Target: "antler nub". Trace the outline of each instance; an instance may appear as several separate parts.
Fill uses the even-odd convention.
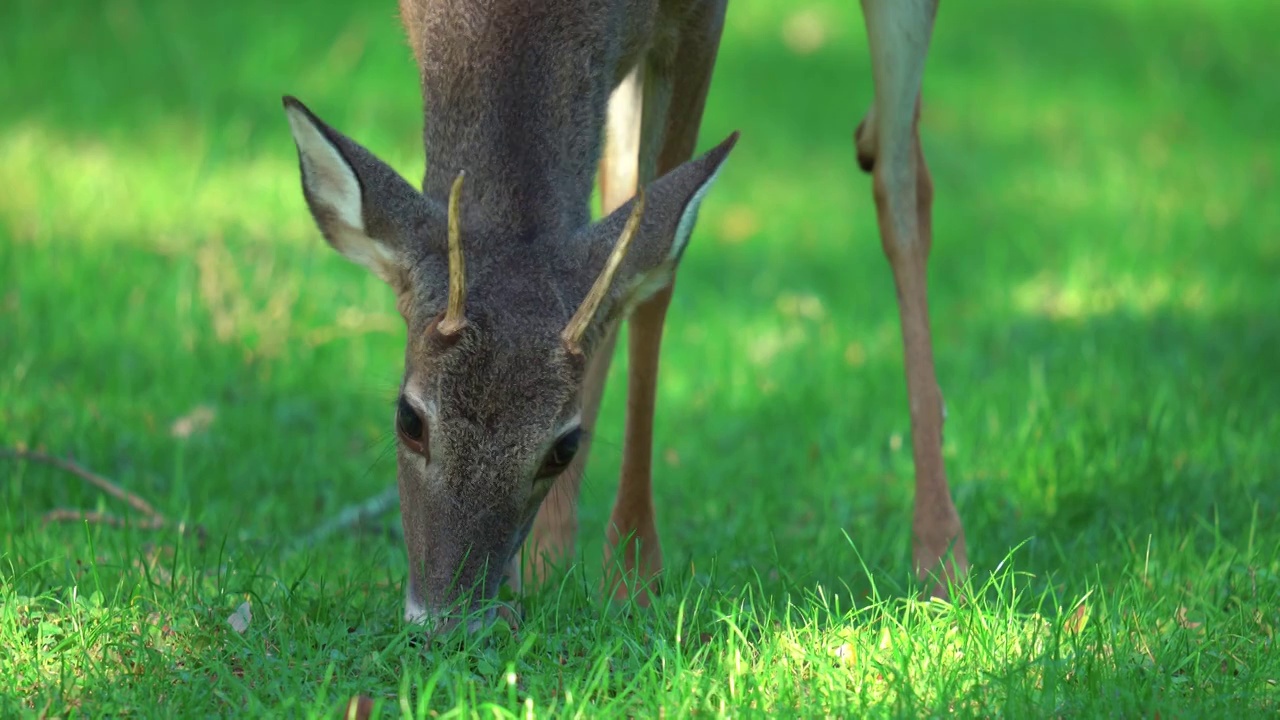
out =
[[[582,303],[561,333],[562,340],[569,353],[575,355],[583,355],[581,341],[587,329],[593,320],[610,288],[617,271],[620,266],[639,227],[645,204],[645,196],[642,188],[638,188],[633,208],[621,234],[616,243],[601,272]]]
[[[437,326],[438,333],[446,337],[455,335],[467,325],[465,314],[466,280],[465,265],[461,244],[461,228],[460,197],[465,171],[460,171],[451,188],[448,207],[448,259],[449,281],[447,307],[444,317]]]

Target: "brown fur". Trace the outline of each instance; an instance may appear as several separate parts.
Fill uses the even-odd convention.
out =
[[[328,127],[296,101],[286,99],[299,148],[305,197],[323,234],[334,248],[371,268],[392,286],[408,330],[402,391],[435,409],[426,422],[429,462],[400,444],[398,476],[410,570],[405,617],[434,619],[469,589],[478,589],[470,604],[493,595],[503,572],[537,518],[537,539],[553,555],[567,556],[577,527],[574,504],[590,436],[562,477],[536,481],[533,476],[560,428],[576,416],[591,431],[620,321],[631,316],[629,390],[622,476],[608,532],[610,552],[620,553],[630,580],[648,581],[662,569],[651,490],[652,432],[662,330],[677,266],[698,201],[737,137],[690,161],[724,20],[725,0],[400,0],[400,12],[419,68],[425,114],[423,136],[428,163],[421,194],[360,146]],[[904,340],[916,477],[914,538],[916,570],[939,596],[968,569],[963,529],[950,496],[941,455],[942,401],[933,366],[924,273],[931,240],[932,187],[918,136],[918,102],[937,0],[863,0],[877,98],[856,134],[859,165],[872,174],[881,238],[897,284]],[[649,192],[648,214],[607,300],[584,338],[585,359],[565,353],[558,334],[596,277],[628,213],[637,184]],[[461,207],[467,274],[466,327],[444,344],[426,331],[442,313],[447,281],[444,203],[458,172],[467,172]],[[608,217],[592,225],[587,204],[597,163]],[[610,128],[628,134],[604,147],[607,105],[619,92],[631,101],[610,112]]]
[[[433,409],[423,417],[428,460],[399,443],[398,468],[402,519],[410,565],[406,618],[433,620],[460,600],[468,608],[495,594],[506,565],[519,548],[555,478],[535,480],[534,476],[562,427],[583,411],[583,378],[602,341],[634,307],[670,283],[702,195],[737,137],[647,183],[647,211],[612,289],[584,339],[585,360],[569,355],[558,335],[599,273],[630,211],[631,201],[594,224],[587,207],[602,146],[606,104],[615,85],[640,58],[674,53],[681,22],[699,2],[576,0],[541,4],[515,0],[400,0],[401,13],[419,66],[425,108],[424,137],[427,167],[421,194],[377,158],[290,98],[286,100],[299,148],[304,194],[321,231],[335,249],[367,265],[392,285],[408,329],[402,394]],[[464,328],[446,344],[427,330],[443,311],[447,291],[446,200],[458,172],[466,171],[460,202],[467,289]],[[359,193],[342,184],[348,169],[355,177]],[[314,141],[307,128],[316,128],[325,142]],[[342,221],[356,211],[362,222]],[[325,143],[342,158],[333,161]]]
[[[913,455],[916,475],[913,526],[913,559],[917,576],[926,581],[928,594],[948,598],[951,584],[962,579],[968,570],[967,549],[961,520],[951,497],[942,455],[943,402],[934,367],[932,335],[929,323],[926,268],[932,240],[931,209],[934,191],[919,136],[919,110],[924,66],[938,4],[936,0],[861,0],[868,33],[876,95],[873,105],[854,136],[859,165],[871,174],[883,250],[892,270],[897,290],[909,402]]]

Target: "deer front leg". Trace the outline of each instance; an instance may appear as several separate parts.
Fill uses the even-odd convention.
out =
[[[604,592],[621,600],[660,572],[662,565],[652,497],[651,474],[652,425],[655,408],[658,356],[666,310],[673,290],[669,286],[638,307],[628,320],[629,339],[628,393],[621,474],[615,502],[606,530],[604,573]],[[635,193],[637,185],[650,183],[656,176],[656,144],[661,141],[660,126],[652,117],[670,103],[667,78],[649,73],[643,60],[615,91],[610,101],[608,136],[605,155],[601,164],[600,182],[605,213],[611,204],[621,205]],[[640,592],[636,601],[642,606],[648,606],[648,593]]]
[[[937,4],[936,0],[862,0],[870,47],[875,88],[875,102],[857,132],[856,141],[860,165],[873,174],[873,188],[883,249],[891,266],[896,285],[904,348],[916,480],[913,525],[913,558],[917,576],[932,583],[929,593],[940,598],[948,596],[948,585],[967,573],[968,564],[963,528],[950,494],[941,452],[943,415],[942,399],[936,378],[928,313],[926,267],[931,244],[931,207],[933,188],[918,134],[918,114],[924,65]]]
[[[607,530],[605,570],[606,592],[612,592],[616,600],[631,597],[642,607],[649,606],[651,592],[658,591],[657,578],[662,569],[662,554],[656,526],[652,490],[652,447],[660,351],[665,321],[675,282],[635,309],[629,320],[628,395],[623,460],[618,492]],[[723,27],[725,2],[703,3],[695,16],[688,18],[673,53],[650,57],[644,71],[637,175],[639,183],[647,183],[681,165],[693,156]],[[625,118],[627,109],[610,105],[611,121],[615,111]],[[638,117],[631,107],[630,118]]]

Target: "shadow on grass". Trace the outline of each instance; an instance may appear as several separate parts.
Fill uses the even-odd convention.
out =
[[[940,355],[940,376],[949,401],[949,467],[977,567],[992,567],[1018,542],[1033,539],[1021,555],[1025,568],[1038,573],[1088,574],[1088,566],[1107,563],[1109,544],[1198,522],[1219,522],[1229,536],[1243,531],[1253,511],[1266,517],[1280,511],[1262,437],[1275,427],[1280,380],[1257,365],[1263,358],[1280,356],[1280,327],[1262,309],[1254,313],[1111,315],[1063,321],[1031,317],[987,317],[962,329],[967,345]],[[283,355],[250,360],[242,338],[217,343],[206,311],[180,318],[169,298],[186,274],[151,251],[112,243],[111,259],[132,270],[121,282],[148,289],[131,309],[61,303],[78,295],[79,278],[68,276],[21,288],[23,311],[2,323],[34,367],[5,416],[18,439],[74,455],[179,515],[235,536],[300,532],[323,519],[332,508],[392,483],[395,466],[365,439],[334,444],[345,428],[376,427],[386,419],[385,399],[352,382],[345,351],[306,350],[297,336]],[[907,567],[911,472],[901,365],[894,351],[874,356],[858,369],[839,365],[815,376],[807,352],[786,352],[755,378],[784,385],[787,391],[725,396],[727,408],[676,393],[662,400],[658,452],[673,446],[684,460],[658,469],[657,495],[670,567],[715,564],[734,574],[755,572],[834,582],[861,574],[845,531],[874,572],[899,577]],[[620,439],[624,359],[617,361],[584,502],[581,544],[597,546],[612,494]],[[27,469],[9,485],[11,527],[22,528],[52,506],[95,507],[97,494],[71,480],[32,481],[47,474]],[[212,430],[184,441],[170,437],[169,423],[199,401],[213,404],[220,414]],[[750,309],[720,305],[714,327],[748,324]],[[671,368],[678,382],[698,383],[698,368]],[[188,351],[177,340],[186,330],[197,339]],[[379,371],[392,389],[397,367]],[[681,282],[696,287],[702,278],[688,273]],[[391,350],[398,340],[392,334],[379,344]],[[56,533],[69,543],[79,530]]]
[[[1030,541],[1018,554],[1018,566],[1045,579],[1117,573],[1132,559],[1130,545],[1146,536],[1183,533],[1200,523],[1221,527],[1223,535],[1244,544],[1256,518],[1280,513],[1280,497],[1265,438],[1279,430],[1272,408],[1280,401],[1280,380],[1259,370],[1259,359],[1280,354],[1280,328],[1262,311],[1255,314],[1193,317],[1162,314],[1150,317],[1104,316],[1077,323],[1011,319],[1007,327],[975,327],[969,352],[989,357],[986,365],[944,359],[940,377],[948,399],[948,469],[967,529],[971,557],[980,572],[997,566],[1015,544]],[[795,393],[732,406],[733,423],[716,422],[719,411],[664,404],[664,428],[707,428],[707,434],[683,444],[700,446],[707,459],[691,472],[668,471],[659,486],[669,566],[690,567],[718,553],[720,564],[743,574],[786,575],[831,585],[852,579],[865,590],[858,553],[878,576],[903,578],[907,571],[912,477],[900,365],[874,362],[855,372],[871,377],[841,396],[840,383],[798,384]],[[801,377],[805,361],[797,359],[794,367],[778,366],[778,378]],[[859,553],[849,548],[841,531],[847,532]]]
[[[1034,587],[1066,587],[1063,597],[1126,577],[1150,538],[1181,564],[1160,588],[1180,589],[1215,536],[1237,546],[1274,544],[1280,500],[1275,449],[1280,382],[1268,363],[1280,356],[1274,253],[1267,256],[1263,231],[1275,171],[1267,166],[1280,90],[1257,69],[1274,65],[1268,6],[1064,2],[1042,7],[1005,0],[979,9],[942,8],[926,79],[924,137],[939,190],[932,286],[940,379],[948,401],[948,463],[979,581],[1010,554]],[[285,559],[269,544],[302,533],[342,504],[375,493],[394,480],[394,464],[383,458],[402,339],[399,329],[312,346],[308,331],[331,325],[335,308],[368,302],[317,234],[305,249],[231,239],[233,264],[244,273],[274,260],[283,280],[307,279],[284,310],[292,316],[219,335],[193,257],[152,249],[146,237],[104,238],[92,248],[58,236],[39,246],[0,230],[0,434],[70,454],[146,496],[171,517],[205,525],[211,539],[201,548],[106,528],[38,527],[39,515],[55,506],[98,508],[99,495],[52,470],[0,464],[0,554],[21,577],[17,592],[34,594],[141,581],[172,562],[218,575],[211,592],[179,583],[156,609],[187,616],[171,628],[181,642],[223,643],[199,648],[145,644],[166,626],[106,630],[105,637],[139,638],[139,674],[106,675],[80,697],[99,697],[132,681],[162,701],[181,683],[186,704],[232,707],[275,682],[322,682],[332,659],[343,689],[394,688],[400,673],[399,607],[404,558],[398,541],[336,538],[307,556]],[[656,455],[659,525],[675,587],[716,587],[725,605],[752,599],[756,584],[778,604],[821,587],[894,597],[908,589],[911,485],[907,413],[892,286],[876,240],[868,181],[855,170],[850,136],[872,93],[861,20],[853,3],[838,11],[815,5],[832,32],[826,45],[808,56],[787,51],[775,27],[735,29],[732,10],[706,117],[705,142],[745,129],[724,200],[770,207],[772,182],[814,194],[766,243],[718,244],[709,225],[686,260],[668,332]],[[200,9],[123,0],[74,7],[18,0],[0,29],[0,136],[34,124],[60,135],[149,148],[184,147],[213,164],[266,155],[294,159],[278,96],[291,91],[377,151],[416,158],[420,117],[412,62],[389,4],[364,10],[324,2],[282,11],[240,1]],[[1241,220],[1214,233],[1189,223],[1173,243],[1124,246],[1128,193],[1084,220],[1066,203],[1028,203],[1019,186],[1033,168],[1053,170],[1070,142],[1116,150],[1125,166],[1151,126],[1212,183],[1225,178],[1249,186]],[[1072,317],[1017,309],[1009,291],[1092,251],[1105,274],[1154,262],[1175,290],[1148,312],[1106,310]],[[617,359],[582,506],[581,561],[594,578],[621,450],[624,359]],[[246,593],[263,609],[244,643],[228,634],[219,600]],[[504,668],[484,657],[462,659],[444,675],[462,688],[499,683]],[[1187,267],[1213,290],[1241,286],[1196,311],[1179,307]],[[212,426],[182,441],[170,425],[203,404],[217,409]],[[783,293],[817,297],[824,319],[787,316],[777,305]],[[310,666],[286,676],[279,640],[296,640]],[[261,314],[273,298],[247,285],[242,313]],[[848,183],[847,202],[817,192],[829,183]],[[555,618],[557,643],[582,618]],[[584,623],[623,634],[605,613]],[[855,230],[813,215],[848,214]]]
[[[1251,496],[1263,510],[1277,511],[1261,447],[1247,439],[1269,426],[1280,389],[1257,359],[1280,356],[1275,324],[1261,308],[1218,309],[1202,314],[1103,315],[1062,322],[999,310],[1005,290],[934,260],[940,373],[951,404],[949,465],[977,565],[991,567],[1014,544],[1033,537],[1024,557],[1033,571],[1085,573],[1115,539],[1219,516],[1239,527]],[[244,346],[209,342],[210,320],[197,303],[194,348],[183,353],[154,336],[181,337],[189,320],[165,310],[190,261],[163,259],[141,243],[111,242],[111,266],[129,271],[105,297],[126,297],[129,283],[156,294],[121,328],[70,273],[23,290],[22,316],[0,319],[1,334],[26,338],[13,356],[37,358],[26,398],[15,401],[18,434],[94,458],[95,466],[204,519],[239,517],[255,533],[307,527],[340,501],[379,489],[395,475],[391,463],[378,463],[366,429],[391,417],[378,388],[393,386],[397,367],[353,389],[348,350],[288,350],[280,357],[246,363]],[[277,95],[292,88],[329,108],[335,125],[371,130],[370,145],[416,148],[419,109],[411,61],[388,9],[350,17],[323,5],[267,17],[265,6],[223,5],[200,17],[128,3],[102,4],[91,13],[53,14],[29,1],[12,17],[6,62],[19,83],[3,100],[0,126],[46,122],[72,134],[113,135],[143,146],[156,134],[199,130],[227,154],[292,153]],[[660,432],[668,442],[683,434],[679,465],[658,485],[665,542],[672,567],[718,561],[732,573],[757,569],[776,554],[783,575],[829,581],[860,574],[840,530],[847,530],[873,571],[901,577],[907,564],[910,481],[900,359],[889,351],[849,370],[830,352],[820,373],[806,353],[787,353],[751,378],[782,384],[786,391],[734,397],[726,410],[688,395],[663,398]],[[871,233],[868,185],[854,168],[849,137],[871,93],[859,18],[851,13],[842,41],[806,57],[744,35],[725,38],[703,137],[734,127],[750,107],[757,172],[785,160],[802,166],[840,146],[861,198],[861,244],[842,257],[798,243],[781,256],[752,248],[691,256],[680,283],[700,321],[715,327],[748,327],[759,312],[732,279],[768,275],[773,285],[796,284],[853,313],[841,324],[896,328],[888,272]],[[972,77],[999,83],[1012,95],[1059,83],[1097,103],[1136,94],[1222,122],[1240,97],[1254,93],[1253,107],[1276,106],[1276,87],[1252,83],[1265,32],[1201,34],[1211,17],[1185,7],[1116,11],[1081,2],[1036,9],[1005,2],[978,15],[943,10],[927,83],[940,99],[959,105]],[[622,411],[618,362],[584,510],[582,543],[597,546],[612,491]],[[170,420],[205,400],[220,405],[220,430],[181,446],[154,440]],[[29,520],[45,506],[91,504],[95,496],[66,484],[14,483],[12,493]],[[955,190],[950,204],[971,196],[961,150],[939,147],[938,180]],[[280,432],[331,438],[335,427],[362,428],[344,442],[281,442],[266,453],[243,452]],[[1021,245],[1001,271],[1004,285],[1033,274],[1047,256]],[[1259,114],[1246,114],[1235,133],[1215,138],[1234,150],[1265,139]],[[55,81],[31,68],[51,66],[62,45],[47,39],[18,42],[39,26],[72,43]],[[289,268],[341,262],[328,254],[278,249]],[[987,129],[1010,155],[1026,150],[1014,128]],[[246,498],[266,497],[284,488],[295,504],[245,508]],[[396,354],[390,334],[369,369]],[[1199,102],[1206,87],[1224,102],[1209,108]],[[1051,379],[1037,390],[1029,365]],[[960,238],[938,252],[961,257]],[[38,402],[61,408],[62,414],[37,414]],[[303,314],[316,319],[326,304],[316,301]],[[950,304],[989,311],[970,318]],[[77,405],[106,409],[71,418]],[[1084,469],[1067,482],[1062,466]],[[696,384],[696,369],[677,371]]]

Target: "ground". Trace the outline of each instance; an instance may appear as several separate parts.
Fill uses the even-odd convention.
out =
[[[622,429],[625,359],[616,361],[582,501],[582,565],[527,602],[520,629],[426,649],[400,620],[405,561],[401,541],[380,531],[338,536],[308,547],[295,541],[338,510],[395,482],[389,443],[404,334],[386,286],[326,248],[306,211],[280,95],[292,93],[417,182],[422,170],[418,84],[393,4],[224,2],[201,6],[116,0],[87,4],[9,3],[0,33],[0,445],[69,457],[145,499],[170,522],[160,529],[43,520],[56,508],[139,518],[139,511],[58,468],[0,457],[0,706],[5,714],[320,716],[363,692],[391,715],[696,715],[1270,717],[1280,707],[1280,524],[1280,374],[1280,218],[1274,13],[1267,0],[943,3],[926,72],[922,135],[937,189],[930,281],[938,370],[948,409],[944,451],[975,568],[965,605],[910,601],[910,436],[893,286],[877,237],[869,179],[857,172],[851,135],[872,94],[862,19],[854,2],[732,4],[698,149],[740,129],[742,137],[703,209],[680,275],[664,346],[655,470],[668,589],[651,610],[605,607],[594,591]]]

